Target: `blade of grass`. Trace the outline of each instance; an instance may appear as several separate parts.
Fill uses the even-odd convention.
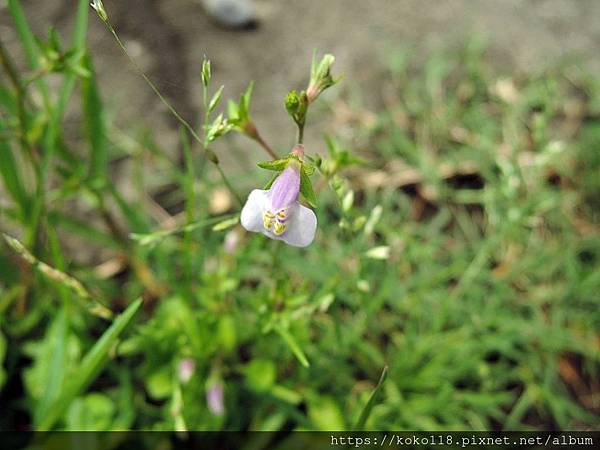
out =
[[[34,421],[38,421],[39,419],[47,414],[52,403],[57,399],[65,378],[65,373],[67,361],[66,353],[68,330],[68,321],[65,307],[63,306],[55,320],[52,326],[56,327],[54,337],[52,344],[52,358],[46,379],[44,381],[45,387],[43,395],[36,407],[34,413]]]
[[[112,183],[106,184],[110,194],[111,194],[120,210],[126,219],[131,229],[135,232],[149,232],[149,227],[145,219],[142,214],[140,214],[139,210],[131,206]]]
[[[385,366],[380,377],[379,381],[377,385],[373,391],[358,420],[353,428],[354,431],[360,431],[364,430],[364,426],[377,400],[378,395],[387,377],[388,367],[389,366]]]
[[[25,188],[22,182],[22,178],[21,173],[13,155],[11,146],[7,140],[0,139],[0,173],[4,181],[4,184],[8,193],[19,207],[21,212],[22,219],[24,219],[28,211],[29,201]],[[0,122],[0,134],[5,130]]]
[[[90,76],[82,80],[82,97],[85,125],[90,148],[89,169],[89,176],[94,186],[98,184],[102,185],[106,176],[108,159],[105,117],[103,106],[98,89],[94,68],[90,57],[86,55],[83,66],[90,72]]]
[[[142,299],[137,299],[120,315],[116,319],[86,355],[50,409],[47,415],[41,419],[37,426],[37,430],[41,431],[50,430],[64,414],[73,400],[85,390],[101,371],[109,357],[109,352],[123,331],[128,327],[139,310],[143,302]]]
[[[8,0],[8,6],[20,41],[24,49],[27,60],[30,67],[33,71],[37,71],[40,67],[40,54],[39,49],[36,43],[36,39],[30,28],[25,15],[23,9],[19,0]],[[47,84],[43,78],[36,79],[36,84],[41,91],[44,104],[47,108],[50,104],[50,102]]]
[[[95,228],[88,223],[84,222],[72,217],[70,217],[60,212],[54,211],[49,214],[49,220],[52,225],[60,227],[62,229],[67,230],[80,236],[98,245],[118,250],[122,247],[112,236],[101,230]]]
[[[44,144],[45,150],[37,172],[37,190],[31,211],[31,219],[27,237],[27,241],[32,248],[35,248],[36,241],[40,219],[44,209],[46,188],[46,181],[51,162],[57,147],[57,140],[60,134],[61,122],[67,105],[74,88],[77,77],[75,73],[71,72],[66,75],[60,90],[57,102],[53,109],[48,103],[47,108],[50,119],[47,129],[44,136]],[[74,35],[74,51],[81,51],[85,45],[85,38],[87,30],[87,9],[88,5],[86,0],[79,0],[77,16]],[[9,3],[19,3],[13,1]]]
[[[97,299],[91,296],[84,286],[79,281],[63,272],[54,268],[39,260],[30,252],[26,249],[24,245],[16,239],[3,233],[2,234],[8,245],[17,253],[29,264],[40,272],[44,276],[48,279],[56,283],[60,286],[66,287],[77,294],[81,298],[94,304],[88,306],[89,310],[94,314],[104,318],[108,318],[112,317],[112,311],[105,306]]]
[[[213,225],[222,223],[225,221],[239,221],[239,214],[236,213],[232,214],[228,214],[199,221],[180,227],[164,230],[160,230],[149,233],[131,233],[130,238],[142,246],[155,244],[167,237],[179,233],[188,233],[194,230]],[[213,231],[217,231],[213,227]]]
[[[306,368],[310,366],[309,362],[307,358],[294,337],[285,329],[278,325],[277,324],[274,328],[276,332],[280,335],[292,351],[301,364]]]

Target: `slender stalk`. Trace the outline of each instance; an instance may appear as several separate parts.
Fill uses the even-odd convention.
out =
[[[136,70],[143,78],[149,86],[180,124],[185,127],[194,139],[206,149],[205,141],[201,139],[192,126],[184,119],[161,93],[157,87],[143,71],[127,50],[125,46],[119,37],[116,31],[108,19],[107,18],[104,22],[119,46]],[[241,198],[233,188],[227,179],[218,162],[213,162],[218,169],[219,174],[222,178],[224,183],[238,201],[242,204]]]
[[[1,41],[0,42],[0,62],[15,90],[17,101],[17,110],[20,128],[19,139],[22,149],[26,152],[34,164],[34,157],[33,150],[26,137],[27,126],[27,122],[25,106],[25,91],[9,55]]]
[[[297,143],[299,144],[303,144],[304,134],[304,123],[298,125],[298,132]]]

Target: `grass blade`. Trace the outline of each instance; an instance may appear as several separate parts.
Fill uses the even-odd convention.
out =
[[[20,0],[8,0],[8,7],[14,23],[20,41],[24,49],[28,64],[32,71],[38,70],[40,66],[40,52],[36,42],[35,36],[31,30],[21,4]],[[36,84],[39,88],[42,94],[44,101],[44,105],[49,106],[50,102],[48,88],[44,79],[40,78],[36,80]]]
[[[306,368],[310,367],[309,361],[300,347],[293,336],[285,329],[280,326],[275,326],[274,328],[277,333],[282,337],[293,353],[302,365]]]
[[[377,385],[373,391],[358,420],[353,429],[355,431],[362,431],[374,405],[375,405],[378,395],[387,377],[388,367],[389,366],[385,366],[380,377],[379,381]]]
[[[29,200],[26,190],[23,184],[21,172],[12,153],[12,149],[8,141],[0,138],[0,174],[4,180],[4,184],[8,193],[19,207],[21,211],[21,217],[24,218],[27,213]],[[4,130],[1,123],[0,124],[0,132],[1,134]]]
[[[98,89],[94,68],[90,57],[86,56],[84,60],[84,67],[89,71],[90,77],[82,79],[82,94],[84,117],[90,149],[89,170],[89,175],[93,184],[104,181],[107,169],[108,158],[106,134],[106,128],[104,110]]]
[[[65,386],[56,400],[49,409],[49,413],[38,423],[37,429],[43,431],[51,429],[64,414],[73,400],[86,389],[99,373],[108,359],[110,350],[121,334],[128,326],[139,310],[142,304],[142,299],[137,299],[119,316],[115,320],[84,358],[81,363]]]
[[[25,260],[29,264],[40,272],[44,276],[48,279],[56,283],[60,286],[68,288],[77,294],[80,298],[93,302],[88,308],[90,312],[100,317],[107,318],[111,318],[113,313],[97,299],[92,296],[87,290],[78,280],[59,270],[39,260],[19,241],[12,237],[2,233],[2,235],[9,246]]]

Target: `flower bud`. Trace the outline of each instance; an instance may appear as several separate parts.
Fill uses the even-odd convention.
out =
[[[108,16],[104,6],[102,0],[92,0],[90,4],[91,7],[95,10],[102,21],[107,22],[108,20]]]
[[[216,416],[221,416],[225,413],[224,398],[224,391],[222,383],[218,380],[211,380],[208,385],[207,390],[206,399],[208,408],[210,412]]]
[[[178,368],[178,375],[181,382],[185,384],[191,379],[195,371],[196,366],[194,360],[190,358],[185,358],[180,361]]]

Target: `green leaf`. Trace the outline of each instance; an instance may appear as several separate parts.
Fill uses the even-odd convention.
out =
[[[362,431],[369,416],[373,407],[377,401],[378,395],[387,377],[388,367],[389,366],[385,366],[380,377],[379,381],[377,385],[373,391],[358,420],[352,430],[358,431]]]
[[[202,80],[202,84],[206,87],[208,87],[211,77],[211,64],[210,60],[206,59],[204,59],[202,65],[201,76]]]
[[[171,372],[168,367],[163,367],[148,375],[145,381],[146,385],[146,389],[151,398],[156,400],[160,400],[168,398],[172,391],[172,381]]]
[[[308,415],[316,430],[326,431],[336,430],[340,431],[346,429],[343,416],[339,406],[336,402],[334,398],[327,396],[316,396],[310,400],[308,411]]]
[[[244,369],[246,377],[246,381],[251,388],[258,392],[266,392],[273,386],[276,380],[276,368],[273,362],[267,359],[256,358],[251,361]]]
[[[309,163],[303,161],[302,166],[304,170],[308,176],[312,176],[315,172],[315,166]]]
[[[224,220],[214,225],[212,228],[213,231],[222,231],[230,228],[236,225],[239,221],[239,215],[236,214],[235,216]]]
[[[107,431],[111,430],[113,423],[113,419],[117,411],[117,407],[111,398],[103,393],[94,392],[79,398],[75,399],[71,405],[66,416],[67,429],[71,430],[86,431]]]
[[[239,121],[239,107],[237,103],[236,103],[232,100],[228,100],[228,121],[233,124],[237,124]]]
[[[249,120],[250,116],[250,111],[251,95],[252,97],[254,83],[250,82],[245,92],[241,96],[239,106],[239,117],[242,121]]]
[[[89,175],[93,184],[102,183],[106,177],[108,161],[108,148],[106,136],[106,127],[104,109],[100,96],[94,71],[91,59],[87,56],[83,61],[84,67],[89,71],[90,76],[82,79],[82,91],[83,107],[86,130],[90,148],[89,169]]]
[[[317,199],[310,178],[305,169],[303,164],[300,172],[301,176],[300,183],[300,192],[306,201],[312,208],[316,208]]]
[[[214,111],[214,110],[218,105],[221,99],[224,86],[222,85],[213,96],[210,101],[209,103],[208,112],[210,113]]]
[[[279,325],[275,325],[274,329],[283,339],[289,347],[293,353],[302,365],[306,368],[310,366],[309,362],[304,353],[298,344],[295,338],[291,335],[287,329],[285,329]]]
[[[29,209],[29,202],[26,190],[22,180],[22,174],[13,155],[13,151],[8,140],[0,139],[0,175],[2,176],[7,193],[12,197],[13,201],[17,204],[21,211],[24,217]],[[0,133],[6,131],[0,122]]]
[[[47,344],[46,350],[53,356],[46,367],[47,371],[44,375],[43,383],[44,387],[43,394],[36,406],[34,417],[34,421],[38,421],[48,413],[52,403],[56,400],[64,383],[66,372],[68,368],[67,361],[67,344],[69,329],[65,308],[63,308],[56,317],[49,334],[52,336],[50,339],[46,338]]]
[[[280,172],[283,171],[288,164],[289,162],[289,158],[284,158],[286,159],[281,159],[270,161],[261,162],[257,163],[258,167],[268,170],[276,171]]]
[[[4,368],[4,361],[6,353],[7,344],[6,343],[6,339],[0,330],[0,391],[1,391],[7,377],[6,372]]]
[[[6,234],[2,234],[3,238],[12,250],[19,254],[22,258],[42,275],[48,279],[56,283],[60,287],[68,288],[76,293],[80,298],[90,302],[87,306],[91,313],[95,314],[101,317],[108,318],[112,318],[112,311],[105,306],[97,299],[90,295],[84,286],[78,280],[63,272],[39,260],[18,240]]]
[[[57,399],[52,404],[47,415],[41,419],[37,426],[37,430],[42,431],[51,429],[64,414],[73,400],[85,390],[101,371],[109,357],[109,352],[123,331],[128,327],[132,320],[139,310],[142,304],[142,299],[137,299],[120,315],[114,321],[84,358],[79,366],[68,380]]]

